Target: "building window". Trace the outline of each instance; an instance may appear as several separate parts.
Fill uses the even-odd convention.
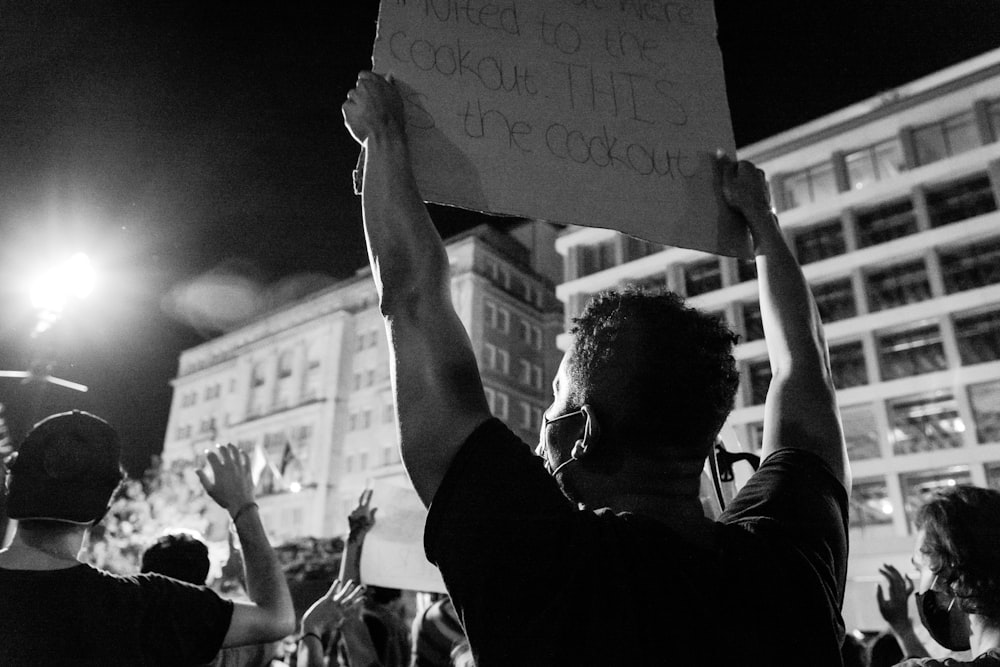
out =
[[[541,390],[543,386],[542,368],[540,366],[532,364],[532,386],[537,390]]]
[[[394,403],[386,403],[383,407],[383,414],[382,419],[383,423],[389,423],[394,421],[395,415]]]
[[[771,379],[771,371],[770,364],[768,359],[748,363],[748,376],[750,384],[750,397],[751,405],[759,405],[765,402]]]
[[[361,414],[361,428],[364,429],[370,428],[371,422],[372,413],[371,409],[365,409]]]
[[[996,490],[1000,490],[1000,464],[987,464],[985,467],[986,478],[987,482],[987,487]]]
[[[828,323],[857,316],[857,309],[854,292],[850,278],[844,278],[811,287],[823,323]]]
[[[882,376],[882,380],[889,380],[948,369],[948,365],[944,350],[941,334],[938,325],[934,324],[900,332],[880,335],[877,342]]]
[[[806,264],[845,253],[846,249],[842,225],[840,220],[816,226],[795,235],[794,242],[797,258],[800,264]]]
[[[757,279],[757,275],[756,260],[751,260],[737,259],[737,277],[740,283],[755,280]]]
[[[362,374],[358,372],[353,374],[352,381],[352,386],[354,390],[360,390],[362,383]]]
[[[624,234],[625,244],[625,261],[633,261],[649,255],[657,253],[664,249],[664,246]]]
[[[980,142],[973,112],[965,112],[913,130],[913,138],[916,150],[917,160],[920,165],[926,165],[941,159],[959,154],[979,146]]]
[[[495,370],[497,366],[496,355],[497,357],[497,349],[495,345],[484,342],[483,345],[483,362],[486,369]]]
[[[971,365],[1000,359],[1000,310],[990,312],[959,316],[955,320],[955,330],[958,347],[963,365]]]
[[[866,279],[870,307],[872,311],[879,311],[925,300],[931,298],[931,289],[925,264],[922,259],[892,266],[869,274]]]
[[[880,437],[874,407],[870,404],[862,404],[843,408],[840,410],[845,440],[850,461],[857,461],[881,457]]]
[[[889,417],[894,454],[903,455],[956,448],[962,446],[962,434],[965,429],[964,423],[959,415],[956,400],[950,391],[938,391],[932,393],[895,399],[888,404]]]
[[[857,238],[859,247],[863,248],[883,243],[905,236],[915,234],[918,230],[917,222],[912,203],[909,199],[905,199],[858,212],[856,220]]]
[[[871,479],[854,480],[852,486],[849,510],[849,523],[851,527],[863,529],[869,526],[892,524],[894,509],[889,498],[887,483],[883,477]]]
[[[519,339],[523,342],[530,345],[532,341],[532,328],[529,322],[523,319],[519,319]]]
[[[938,227],[994,211],[997,207],[989,178],[985,173],[928,191],[926,195],[931,227]]]
[[[987,115],[992,132],[992,136],[995,141],[1000,141],[1000,99],[992,101],[987,108]]]
[[[948,294],[1000,283],[1000,237],[990,241],[941,252],[940,261],[945,288]]]
[[[266,375],[263,363],[258,363],[253,366],[251,385],[254,388],[262,386],[266,380]]]
[[[526,385],[531,385],[531,365],[529,361],[522,359],[518,361],[520,365],[519,378],[520,382]]]
[[[616,243],[614,238],[597,244],[577,246],[578,252],[577,277],[583,277],[615,266],[615,249]]]
[[[720,289],[722,285],[720,264],[718,259],[710,259],[685,266],[685,278],[686,294],[690,297]]]
[[[507,420],[509,415],[509,399],[508,395],[502,392],[496,391],[494,394],[494,399],[491,408],[492,413],[498,418],[502,420]]]
[[[782,182],[785,203],[788,209],[802,205],[823,200],[837,193],[837,188],[834,176],[833,167],[829,160],[801,171],[787,175]]]
[[[497,348],[497,370],[504,375],[509,375],[509,366],[510,356],[507,350]]]
[[[746,424],[747,434],[752,452],[760,452],[763,445],[763,422],[754,422]]]
[[[978,443],[1000,443],[1000,379],[988,382],[968,386],[969,398],[976,429]]]
[[[496,394],[495,390],[489,387],[484,387],[484,393],[491,413],[495,414],[495,410]]]
[[[532,421],[532,410],[530,404],[524,401],[519,402],[520,426],[525,429],[528,429],[532,427],[533,423]],[[533,424],[536,426],[537,426],[537,422]]]
[[[348,420],[348,431],[353,431],[357,430],[358,426],[358,417],[357,413],[350,413]]]
[[[900,483],[908,525],[911,532],[915,530],[914,522],[917,512],[937,491],[960,485],[968,485],[972,483],[970,471],[967,466],[953,466],[947,468],[903,474],[900,477]]]
[[[829,350],[830,360],[834,383],[837,389],[844,389],[867,384],[868,380],[863,345],[859,340],[847,343],[831,346]]]
[[[747,342],[762,339],[764,335],[759,302],[743,303],[744,329],[744,336]]]
[[[345,459],[345,470],[347,473],[351,473],[353,469],[354,457],[349,455]]]
[[[665,273],[661,272],[639,278],[625,280],[625,285],[630,285],[639,290],[655,293],[660,292],[667,289],[667,279]]]
[[[894,177],[906,168],[904,155],[898,138],[894,138],[845,154],[845,160],[850,188],[859,189],[871,183]]]

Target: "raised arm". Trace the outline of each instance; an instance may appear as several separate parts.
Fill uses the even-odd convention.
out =
[[[720,159],[724,196],[730,205],[742,213],[748,224],[754,243],[759,284],[760,306],[772,377],[765,404],[763,457],[781,448],[796,448],[810,451],[821,457],[846,488],[850,490],[850,471],[839,416],[822,324],[811,292],[799,266],[782,236],[778,221],[771,209],[765,175],[751,163],[744,161],[736,163],[722,155]]]
[[[421,199],[411,167],[402,100],[392,82],[370,72],[361,72],[342,109],[346,124],[353,137],[366,149],[362,201],[367,247],[388,336],[402,460],[422,503],[429,506],[455,454],[470,433],[490,416],[471,343],[451,301],[450,272],[446,251]]]
[[[338,578],[341,581],[362,582],[360,570],[361,553],[366,535],[375,523],[375,514],[378,508],[372,508],[370,504],[372,493],[372,489],[365,489],[360,496],[358,505],[348,517],[349,531],[345,541]]]
[[[230,513],[236,528],[243,551],[247,589],[252,604],[235,603],[232,619],[223,643],[224,647],[236,646],[278,640],[294,632],[295,614],[286,580],[260,520],[257,505],[254,501],[251,465],[248,456],[233,445],[219,446],[207,456],[215,478],[211,481],[201,469],[197,473],[209,496]]]

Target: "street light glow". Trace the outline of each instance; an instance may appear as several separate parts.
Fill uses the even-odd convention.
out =
[[[44,314],[48,312],[57,317],[65,308],[70,298],[84,298],[89,295],[93,288],[95,280],[95,274],[88,256],[83,253],[76,253],[67,261],[41,275],[31,289],[31,300],[33,306]]]

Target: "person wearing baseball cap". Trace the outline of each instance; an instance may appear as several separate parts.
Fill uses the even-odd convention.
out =
[[[110,664],[175,665],[198,664],[210,661],[220,648],[280,639],[294,631],[294,613],[288,588],[257,514],[249,458],[232,445],[219,446],[207,455],[213,479],[200,470],[198,474],[209,495],[231,514],[243,547],[247,581],[253,603],[235,603],[221,598],[211,590],[154,574],[123,577],[105,572],[79,560],[90,528],[103,518],[124,476],[119,462],[121,450],[118,434],[106,421],[90,413],[76,410],[50,416],[35,425],[7,463],[8,514],[19,523],[11,544],[0,552],[0,665],[105,665]]]

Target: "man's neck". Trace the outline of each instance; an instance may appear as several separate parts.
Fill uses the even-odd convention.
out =
[[[64,529],[44,530],[25,530],[19,526],[9,547],[0,552],[0,566],[13,569],[47,570],[64,569],[79,564],[78,556],[81,550],[86,534],[86,528],[79,526],[68,526]]]
[[[699,497],[687,493],[675,495],[658,493],[654,494],[625,493],[609,498],[606,502],[589,506],[589,510],[607,506],[615,512],[627,512],[653,519],[681,535],[693,543],[701,546],[710,547],[714,542],[713,522],[705,516]]]

